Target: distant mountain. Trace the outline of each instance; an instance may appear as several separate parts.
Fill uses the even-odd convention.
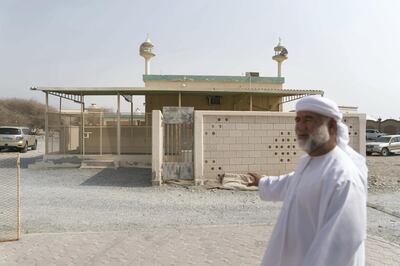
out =
[[[10,99],[0,99],[0,126],[27,126],[33,128],[44,128],[45,118],[45,105],[34,100],[28,100],[22,99],[12,98]]]

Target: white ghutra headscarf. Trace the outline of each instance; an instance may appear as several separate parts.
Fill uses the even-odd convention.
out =
[[[308,111],[317,113],[322,115],[328,117],[335,119],[337,123],[337,140],[337,146],[343,150],[353,161],[360,171],[365,180],[362,180],[366,188],[367,186],[367,179],[368,170],[366,165],[365,158],[358,153],[352,148],[348,145],[349,141],[349,133],[348,128],[342,121],[343,116],[335,102],[327,98],[322,97],[319,95],[314,95],[305,97],[299,100],[296,105],[296,112],[301,111]]]

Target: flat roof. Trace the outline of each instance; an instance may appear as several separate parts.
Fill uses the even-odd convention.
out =
[[[166,87],[162,88],[140,87],[32,87],[31,90],[41,91],[47,93],[79,96],[92,95],[117,95],[118,93],[121,95],[143,95],[166,94],[174,94],[178,93],[185,94],[212,95],[218,95],[251,94],[261,94],[275,96],[284,96],[307,95],[322,95],[325,93],[321,90],[310,90],[288,89],[251,88],[213,88],[209,89],[201,88],[170,88]]]
[[[247,83],[251,82],[252,83],[260,83],[279,84],[283,84],[285,80],[284,77],[272,77],[250,76],[225,76],[203,75],[156,75],[150,74],[152,75],[143,75],[143,82],[150,81],[171,81],[188,82],[192,81],[201,82],[228,82]]]

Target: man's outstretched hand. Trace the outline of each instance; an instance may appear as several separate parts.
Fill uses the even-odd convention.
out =
[[[248,184],[248,186],[258,186],[259,182],[260,178],[261,180],[261,175],[260,175],[256,173],[249,172],[248,175],[252,176],[254,180],[254,181]]]

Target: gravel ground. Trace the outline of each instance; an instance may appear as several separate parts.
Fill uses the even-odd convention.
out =
[[[126,230],[133,226],[151,227],[156,226],[232,224],[273,223],[279,211],[281,204],[261,202],[256,192],[244,192],[209,189],[202,187],[185,187],[175,186],[151,187],[149,169],[121,169],[116,170],[112,169],[98,170],[91,169],[47,170],[26,170],[29,174],[23,173],[22,199],[23,230],[30,233],[37,232]]]
[[[147,227],[197,225],[260,224],[274,224],[282,204],[260,201],[257,192],[231,191],[214,189],[202,187],[169,185],[160,187],[151,187],[150,180],[151,173],[149,169],[57,169],[38,170],[28,169],[27,165],[35,161],[40,160],[42,155],[40,151],[30,151],[22,156],[21,182],[22,186],[22,231],[26,233],[49,232],[78,232],[128,230],[134,227]],[[395,212],[400,212],[400,170],[400,156],[391,156],[387,157],[367,156],[370,173],[369,184],[369,202],[373,203]],[[382,237],[392,242],[400,244],[400,218],[394,216],[372,208],[368,208],[368,233],[374,235]]]
[[[369,192],[375,193],[381,193],[400,192],[400,154],[385,157],[381,156],[367,156],[367,162],[369,170],[369,176],[368,180],[369,188]]]

